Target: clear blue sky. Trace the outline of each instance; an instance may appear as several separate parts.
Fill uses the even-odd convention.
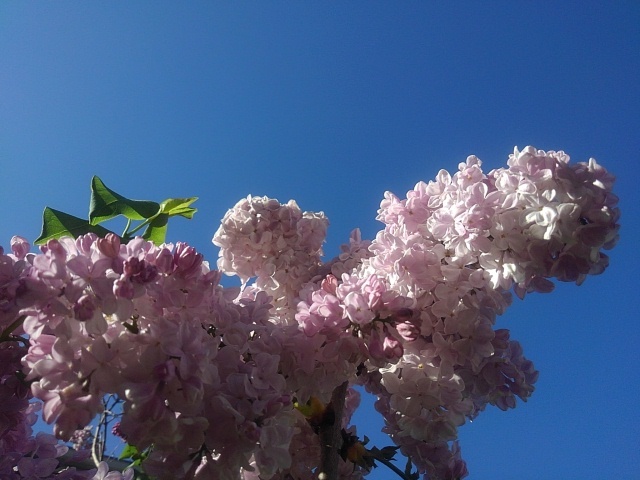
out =
[[[169,228],[169,240],[187,240],[214,262],[218,252],[209,241],[226,210],[247,193],[296,200],[304,210],[324,210],[331,222],[326,251],[332,257],[355,225],[369,238],[380,228],[374,217],[385,189],[402,195],[419,180],[430,180],[441,167],[451,171],[470,154],[478,154],[487,170],[502,166],[515,145],[567,151],[575,162],[594,157],[618,176],[617,190],[623,214],[620,246],[611,252],[611,266],[603,276],[590,278],[583,286],[560,285],[553,294],[518,300],[497,325],[510,329],[542,373],[531,401],[510,412],[488,411],[461,429],[462,450],[473,479],[587,479],[640,478],[638,399],[640,395],[639,364],[638,262],[640,167],[640,2],[633,1],[599,2],[162,2],[0,2],[0,243],[6,246],[13,234],[36,238],[45,204],[82,217],[87,214],[90,176],[97,174],[112,188],[132,198],[160,200],[172,196],[200,196],[193,221],[178,219]],[[361,428],[380,445],[371,410],[366,410]]]

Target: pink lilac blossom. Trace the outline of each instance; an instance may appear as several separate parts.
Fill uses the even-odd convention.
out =
[[[322,450],[317,432],[293,406],[314,398],[326,404],[339,384],[361,385],[378,397],[376,408],[385,419],[385,431],[427,479],[463,478],[467,473],[457,440],[457,428],[492,404],[505,411],[532,394],[538,373],[506,329],[495,329],[496,320],[511,303],[511,290],[522,299],[527,293],[552,291],[552,279],[582,283],[588,275],[603,273],[609,259],[603,252],[617,243],[619,213],[611,175],[594,161],[572,164],[565,152],[545,152],[528,147],[509,156],[507,167],[483,173],[480,159],[470,155],[454,174],[441,170],[433,182],[419,182],[403,199],[387,191],[377,215],[384,226],[373,241],[362,240],[356,229],[338,257],[323,264],[321,249],[328,223],[323,213],[302,212],[295,202],[248,196],[227,212],[212,241],[220,248],[217,270],[211,270],[201,254],[184,243],[156,246],[138,237],[125,245],[114,234],[101,239],[92,234],[50,241],[33,255],[25,238],[13,237],[10,254],[0,253],[0,356],[5,356],[1,381],[0,448],[10,460],[0,464],[13,478],[53,476],[62,448],[48,437],[32,437],[31,395],[43,402],[43,418],[54,425],[55,436],[68,441],[102,412],[104,395],[115,395],[124,402],[117,433],[140,450],[151,449],[142,467],[155,478],[286,479],[315,477]],[[340,478],[360,479],[367,471],[341,459]],[[340,424],[345,430],[359,401],[351,388]],[[90,475],[97,479],[129,478],[102,465]],[[242,289],[224,288],[219,284],[222,273],[241,277]]]
[[[28,387],[17,374],[21,369],[20,359],[26,352],[26,348],[16,342],[1,342],[0,347],[0,406],[0,478],[10,480],[28,479],[69,480],[86,480],[94,478],[94,470],[79,471],[75,468],[65,466],[62,462],[62,457],[70,450],[52,435],[39,432],[35,435],[32,428],[36,421],[38,412],[41,407],[40,403],[30,402],[32,396]]]
[[[91,234],[77,239],[51,240],[42,249],[42,253],[31,257],[20,281],[24,283],[23,309],[25,331],[29,336],[29,349],[13,356],[18,362],[8,377],[12,391],[6,396],[18,399],[14,387],[23,385],[14,373],[19,370],[21,357],[33,395],[44,402],[44,420],[54,424],[55,435],[68,440],[102,411],[102,396],[113,393],[126,400],[120,428],[125,437],[141,449],[154,445],[147,463],[148,470],[160,477],[168,475],[167,465],[187,471],[205,457],[204,449],[215,453],[216,467],[233,477],[252,454],[257,454],[261,468],[277,469],[288,465],[288,443],[293,432],[285,420],[292,408],[285,381],[278,369],[278,357],[262,344],[262,337],[271,342],[270,330],[274,325],[267,321],[264,294],[258,294],[252,303],[234,304],[218,284],[219,273],[210,271],[199,253],[183,244],[158,248],[140,238],[122,246],[114,235],[102,240]],[[38,454],[38,466],[22,458],[19,471],[42,476],[45,469],[57,466],[57,461],[44,462]],[[227,421],[231,431],[238,432],[235,446],[209,426]],[[274,449],[274,432],[281,440],[285,452],[275,464],[272,455],[260,455],[260,448]],[[5,282],[6,298],[13,292],[13,279]],[[8,427],[24,425],[18,416]],[[9,267],[16,259],[3,259]],[[2,342],[4,350],[13,344]]]
[[[213,243],[221,248],[217,267],[223,272],[230,275],[237,275],[246,283],[250,278],[255,277],[255,286],[269,294],[277,313],[284,318],[295,309],[294,299],[301,286],[310,279],[314,271],[321,263],[322,247],[326,234],[328,221],[322,212],[302,212],[295,201],[291,200],[286,204],[280,204],[277,200],[264,197],[249,196],[239,202],[225,214],[220,227],[213,238]]]

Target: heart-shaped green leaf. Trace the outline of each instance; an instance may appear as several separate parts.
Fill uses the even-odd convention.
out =
[[[63,236],[71,236],[75,238],[81,235],[92,232],[100,237],[104,237],[111,232],[102,226],[89,224],[89,221],[46,207],[43,213],[43,223],[41,235],[33,242],[38,245],[46,243],[49,239],[59,238]]]
[[[160,204],[160,210],[158,214],[148,220],[148,226],[142,236],[147,240],[152,241],[154,244],[159,245],[165,242],[167,230],[167,224],[170,217],[175,216],[181,216],[191,220],[197,209],[188,206],[197,200],[197,197],[191,197],[189,198],[167,199]]]
[[[180,216],[191,219],[198,209],[189,206],[196,201],[199,197],[191,197],[189,198],[180,198],[164,200],[160,205],[160,211],[170,216]]]
[[[120,215],[124,215],[127,218],[133,220],[144,220],[155,216],[160,210],[160,204],[150,201],[133,200],[125,198],[107,187],[98,176],[93,176],[91,184],[91,198],[89,220],[92,226]]]
[[[167,227],[169,216],[168,214],[161,213],[151,220],[142,237],[147,240],[152,242],[156,245],[160,245],[165,242]]]

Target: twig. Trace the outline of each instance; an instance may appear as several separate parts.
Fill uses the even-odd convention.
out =
[[[80,470],[90,470],[96,468],[93,458],[87,458],[83,460],[73,460],[73,457],[78,453],[74,450],[69,448],[69,451],[62,456],[57,458],[61,467],[74,467]],[[130,463],[110,456],[105,456],[101,459],[108,464],[110,470],[124,471],[127,468],[131,467]]]
[[[401,478],[404,480],[407,480],[408,476],[405,476],[405,473],[396,466],[389,460],[380,456],[374,456],[375,459],[386,466],[386,467],[390,469],[395,473]]]
[[[10,340],[19,340],[16,338],[12,338],[11,334],[16,328],[22,324],[26,317],[23,315],[19,317],[4,330],[0,335],[0,342]],[[25,339],[19,339],[23,341]]]

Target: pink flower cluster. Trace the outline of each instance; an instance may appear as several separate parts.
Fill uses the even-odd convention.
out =
[[[232,302],[237,293],[218,286],[219,272],[210,270],[200,254],[184,244],[157,246],[138,238],[123,246],[115,235],[101,239],[91,234],[76,239],[51,240],[42,249],[42,253],[31,257],[28,273],[23,279],[26,291],[22,299],[29,302],[20,311],[26,317],[23,326],[31,344],[23,362],[34,395],[44,402],[43,415],[46,422],[55,422],[54,432],[59,438],[68,439],[101,412],[104,394],[116,394],[126,402],[119,429],[126,440],[141,450],[154,446],[144,466],[147,472],[159,478],[180,478],[206,465],[206,471],[221,479],[239,470],[255,454],[259,468],[267,472],[288,466],[288,447],[293,423],[291,398],[279,368],[279,348],[268,317],[271,306],[263,292],[250,301]],[[286,452],[277,456],[270,454],[279,448]]]
[[[402,200],[387,192],[378,216],[386,225],[369,248],[375,254],[364,261],[356,274],[363,279],[375,274],[386,279],[391,289],[414,300],[409,326],[396,320],[394,336],[402,341],[404,353],[400,362],[377,369],[366,384],[379,398],[378,405],[387,422],[387,431],[420,468],[439,478],[448,476],[437,469],[447,464],[460,465],[452,456],[447,463],[441,458],[444,443],[456,439],[456,428],[491,403],[502,409],[514,408],[516,395],[525,401],[532,392],[537,373],[530,362],[523,357],[519,343],[509,340],[508,330],[493,330],[496,316],[504,311],[509,302],[508,290],[512,288],[522,298],[528,291],[549,292],[553,287],[550,278],[581,283],[588,274],[600,274],[608,264],[608,257],[600,250],[612,248],[617,241],[619,212],[616,197],[611,191],[614,178],[592,159],[588,163],[570,164],[568,156],[562,152],[542,152],[529,147],[510,156],[507,169],[497,169],[484,176],[477,157],[469,157],[453,176],[442,170],[434,182],[420,183]],[[407,332],[420,332],[412,339]]]
[[[118,472],[112,472],[109,477],[105,470],[106,464],[102,465],[101,469],[83,470],[65,466],[61,458],[65,455],[72,460],[82,460],[89,452],[76,452],[69,455],[69,448],[62,444],[52,435],[40,432],[33,436],[33,426],[37,419],[37,413],[41,407],[40,403],[30,403],[33,397],[32,392],[22,373],[22,360],[28,352],[25,339],[17,335],[23,332],[20,322],[16,322],[21,307],[29,303],[29,297],[25,278],[29,273],[32,256],[26,257],[30,246],[22,237],[14,237],[11,242],[13,254],[6,255],[0,250],[0,333],[2,337],[0,341],[0,478],[8,480],[30,479],[81,480],[121,480],[130,479],[130,474],[124,477]]]
[[[287,204],[281,204],[276,200],[265,197],[248,196],[240,201],[226,213],[217,232],[213,238],[213,243],[221,248],[218,263],[219,270],[230,275],[238,275],[245,283],[251,278],[255,278],[255,287],[268,293],[277,312],[281,317],[286,318],[295,308],[293,301],[302,283],[307,282],[320,262],[328,221],[322,212],[302,212],[294,200],[290,200]]]
[[[441,169],[435,182],[419,182],[403,201],[390,193],[386,194],[377,217],[388,226],[376,239],[376,256],[393,254],[388,246],[398,237],[410,241],[417,235],[434,244],[446,255],[448,264],[463,265],[477,264],[487,275],[492,287],[508,290],[513,286],[521,297],[528,291],[549,291],[552,287],[548,277],[580,283],[590,274],[602,273],[609,259],[600,250],[613,248],[617,240],[619,211],[616,207],[618,199],[611,191],[614,177],[592,159],[587,163],[570,164],[565,152],[546,152],[527,147],[521,152],[516,149],[508,161],[509,168],[493,170],[487,176],[482,173],[480,160],[472,156],[459,165],[459,171],[453,176]],[[426,279],[433,278],[426,271]]]
[[[14,465],[33,454],[28,398],[32,395],[43,402],[43,416],[59,438],[68,440],[103,410],[103,395],[114,394],[124,401],[119,433],[133,446],[151,451],[142,466],[156,478],[314,479],[322,448],[316,430],[294,406],[316,398],[326,404],[339,384],[362,385],[378,397],[376,407],[386,421],[385,431],[427,479],[462,478],[467,471],[456,440],[458,427],[491,404],[504,410],[531,396],[538,373],[506,329],[495,329],[496,318],[511,303],[510,289],[523,298],[527,292],[549,292],[553,287],[550,278],[581,283],[587,275],[602,273],[608,262],[603,252],[617,241],[619,213],[611,175],[594,161],[572,165],[564,152],[544,152],[528,147],[509,156],[508,167],[483,174],[479,159],[470,156],[454,175],[441,170],[434,182],[421,182],[402,199],[386,192],[378,217],[385,225],[372,242],[362,240],[356,229],[338,257],[323,264],[320,256],[328,222],[323,213],[302,212],[293,201],[283,204],[265,197],[247,197],[227,212],[212,242],[221,247],[217,270],[211,270],[200,254],[185,244],[157,246],[138,238],[125,245],[115,236],[51,240],[34,256],[23,239],[13,239],[11,255],[0,255],[0,354],[8,357],[0,388],[8,413],[1,411],[0,456],[12,452]],[[359,479],[367,472],[341,460],[341,478]],[[222,273],[239,276],[243,283],[241,290],[219,286]],[[345,429],[358,400],[351,392],[341,424]],[[19,358],[31,392],[16,374]],[[94,478],[111,478],[102,465]]]
[[[442,169],[434,182],[421,182],[402,200],[387,191],[377,218],[386,225],[364,249],[356,231],[340,256],[315,271],[321,273],[298,289],[297,323],[311,339],[319,335],[331,340],[349,338],[356,344],[367,373],[349,381],[363,384],[379,397],[379,407],[387,422],[386,430],[422,471],[438,479],[459,476],[464,469],[455,440],[457,427],[492,403],[503,409],[515,407],[515,396],[525,400],[531,395],[538,374],[531,363],[523,357],[519,344],[509,339],[508,330],[494,330],[495,319],[510,305],[510,288],[522,298],[528,292],[551,292],[553,285],[550,278],[581,283],[588,274],[601,274],[609,260],[602,250],[614,247],[618,237],[617,197],[612,193],[613,177],[595,162],[572,164],[564,152],[545,152],[528,147],[509,156],[508,167],[483,174],[480,160],[470,156],[453,176]],[[221,258],[242,256],[247,263],[258,261],[247,251],[231,246],[222,248]]]

